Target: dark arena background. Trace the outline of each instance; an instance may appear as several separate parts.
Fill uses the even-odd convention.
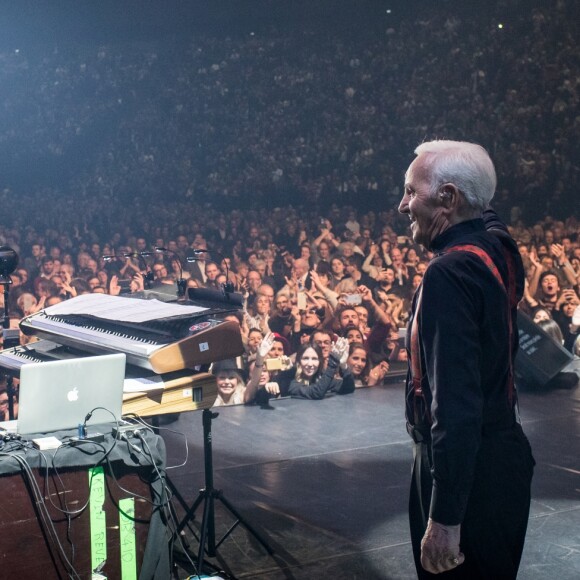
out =
[[[488,149],[499,179],[493,206],[518,244],[528,280],[520,309],[520,352],[516,369],[521,419],[537,460],[528,533],[519,576],[523,580],[580,579],[580,358],[580,205],[580,3],[576,0],[0,0],[0,278],[5,347],[33,344],[37,332],[18,325],[45,308],[85,294],[161,294],[168,303],[186,286],[245,296],[241,344],[222,351],[248,366],[269,329],[284,334],[289,324],[276,300],[260,311],[258,289],[267,286],[271,296],[290,285],[301,262],[307,272],[324,262],[334,299],[357,293],[344,281],[362,269],[348,260],[357,253],[378,305],[390,318],[391,329],[374,364],[382,379],[347,396],[315,401],[280,398],[266,403],[222,407],[213,425],[214,484],[244,517],[202,569],[213,577],[273,580],[407,580],[415,577],[406,513],[412,451],[404,420],[405,330],[412,298],[431,257],[410,239],[409,219],[396,211],[403,194],[404,175],[419,142],[435,139],[474,141]],[[168,528],[172,533],[172,580],[195,578],[201,514],[178,527],[207,481],[208,462],[204,452],[202,403],[198,409],[155,416],[161,461],[167,460],[173,508]],[[0,578],[24,577],[23,569],[4,577],[15,559],[26,562],[36,550],[13,534],[0,552]],[[12,382],[11,371],[0,382],[0,421],[18,412],[18,381]],[[324,318],[338,334],[334,302],[317,300],[311,310],[297,307],[294,315]],[[7,438],[0,456],[0,508],[15,492],[1,463],[17,443]],[[63,524],[62,545],[80,561],[90,548],[87,538],[68,538]],[[209,526],[222,533],[232,524],[229,511],[217,499]],[[90,578],[49,572],[38,563],[37,578]],[[7,511],[0,521],[16,534],[18,514]],[[18,266],[5,272],[6,246],[18,255]],[[297,342],[315,328],[304,320],[294,331]],[[255,527],[275,553],[270,556],[245,524]],[[142,545],[138,557],[150,562],[152,551]],[[293,353],[298,345],[289,338],[279,343]],[[207,360],[187,366],[205,373]],[[379,318],[371,313],[366,329],[370,332]],[[149,530],[139,527],[141,542]],[[380,279],[389,270],[393,280]]]

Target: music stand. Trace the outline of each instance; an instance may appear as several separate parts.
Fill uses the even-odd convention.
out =
[[[203,422],[204,450],[205,487],[199,491],[199,495],[178,526],[176,531],[177,535],[187,526],[193,532],[189,524],[194,519],[197,508],[203,503],[203,514],[199,534],[199,546],[197,562],[197,570],[198,574],[202,572],[204,561],[204,552],[210,557],[215,557],[217,549],[229,536],[239,524],[243,525],[265,549],[270,556],[275,552],[253,527],[226,498],[222,491],[214,488],[213,475],[213,463],[211,427],[213,419],[217,418],[219,414],[208,409],[204,409],[202,418]],[[216,544],[215,528],[215,501],[218,501],[237,519]]]

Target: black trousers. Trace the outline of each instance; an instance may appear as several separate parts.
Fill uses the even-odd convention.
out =
[[[507,580],[516,578],[523,549],[530,507],[530,489],[534,463],[529,442],[517,424],[513,429],[484,435],[477,459],[474,480],[461,530],[460,547],[465,556],[465,563],[446,573],[435,575],[424,570],[420,563],[420,544],[426,529],[431,498],[432,481],[431,474],[431,450],[430,441],[414,444],[414,463],[409,505],[410,528],[415,562],[419,579]]]

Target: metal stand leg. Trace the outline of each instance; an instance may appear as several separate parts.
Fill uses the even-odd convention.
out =
[[[217,548],[224,542],[238,525],[242,524],[255,539],[261,544],[268,554],[272,555],[274,551],[256,530],[245,520],[234,506],[224,496],[222,491],[214,489],[213,472],[213,460],[211,426],[213,420],[220,415],[206,408],[203,413],[204,449],[205,487],[199,493],[197,498],[180,523],[177,529],[177,534],[181,532],[195,516],[196,509],[203,503],[203,513],[200,532],[198,558],[198,568],[200,572],[204,563],[204,553],[211,557],[215,557]],[[215,501],[220,501],[223,505],[237,520],[216,544],[215,523]]]

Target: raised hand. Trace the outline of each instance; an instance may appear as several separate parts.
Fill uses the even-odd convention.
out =
[[[347,339],[341,336],[332,346],[331,352],[335,357],[339,359],[341,367],[342,366],[346,365],[347,359],[348,359],[349,343]]]
[[[258,347],[257,353],[263,360],[267,356],[271,349],[273,345],[275,338],[274,334],[272,332],[268,332],[264,337],[260,343]]]

